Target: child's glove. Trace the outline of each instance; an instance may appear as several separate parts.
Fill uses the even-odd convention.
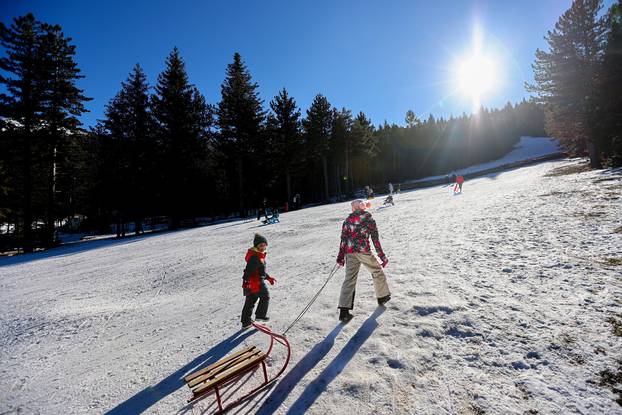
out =
[[[345,260],[342,258],[338,258],[336,262],[337,262],[338,266],[343,267],[345,264]]]
[[[266,280],[271,284],[269,285],[274,285],[276,281],[276,279],[272,277],[267,277]]]

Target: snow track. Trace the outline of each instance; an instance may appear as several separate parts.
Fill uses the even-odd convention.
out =
[[[287,334],[293,351],[289,372],[268,392],[232,413],[403,414],[550,414],[622,414],[613,394],[599,384],[599,372],[613,367],[622,349],[622,338],[613,336],[607,318],[622,314],[622,269],[614,260],[622,258],[622,234],[612,232],[621,225],[622,175],[597,172],[547,177],[552,170],[577,164],[577,160],[549,162],[467,181],[462,195],[453,196],[449,187],[439,187],[398,194],[395,206],[378,210],[383,198],[376,199],[372,209],[390,262],[387,271],[392,297],[385,310],[376,304],[370,275],[362,268],[355,301],[354,319],[345,327],[337,322],[337,301],[344,271],[338,273],[302,320]],[[328,277],[336,256],[341,223],[349,211],[347,202],[282,214],[280,225],[258,226],[259,222],[237,222],[118,241],[100,241],[0,260],[0,413],[198,413],[214,409],[210,397],[189,408],[184,403],[189,394],[180,379],[194,369],[212,362],[245,345],[262,345],[265,339],[253,331],[239,332],[239,315],[242,307],[241,282],[244,255],[255,232],[261,232],[269,239],[268,268],[279,281],[271,290],[271,328],[282,332]]]

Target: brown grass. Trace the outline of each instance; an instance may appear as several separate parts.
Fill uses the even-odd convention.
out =
[[[622,266],[622,259],[618,258],[613,258],[605,257],[603,260],[604,263],[608,265],[615,266]]]
[[[585,162],[579,163],[566,166],[562,166],[555,168],[546,174],[545,177],[553,177],[580,173],[590,171],[589,163]]]

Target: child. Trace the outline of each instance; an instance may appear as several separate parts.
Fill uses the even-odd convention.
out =
[[[267,314],[270,296],[265,281],[268,281],[272,286],[277,280],[266,273],[266,265],[265,260],[267,245],[267,239],[259,234],[255,234],[252,247],[247,251],[245,260],[247,264],[243,276],[243,292],[246,297],[241,316],[242,329],[250,327],[253,321],[251,318],[255,304],[259,299],[259,303],[255,312],[255,319],[262,321],[269,321]]]
[[[462,186],[465,180],[463,176],[462,175],[458,175],[460,176],[457,176],[454,188],[454,193],[461,193],[462,191]]]

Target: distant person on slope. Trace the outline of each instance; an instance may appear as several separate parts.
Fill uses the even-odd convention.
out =
[[[382,249],[376,224],[370,213],[365,211],[365,203],[361,200],[356,200],[351,203],[352,212],[343,223],[342,228],[340,248],[337,258],[337,265],[342,266],[346,265],[346,275],[341,290],[339,302],[339,321],[348,322],[353,317],[349,312],[353,307],[357,279],[361,263],[371,272],[378,304],[383,305],[390,300],[390,293],[385,274],[382,269],[388,264],[388,260]],[[371,252],[369,237],[372,239],[376,252],[381,261],[381,264]]]
[[[394,190],[393,184],[390,181],[388,185],[389,195],[392,195]]]
[[[265,260],[267,245],[267,239],[259,234],[255,234],[252,247],[247,251],[245,260],[247,264],[243,276],[243,292],[246,297],[241,316],[242,329],[250,327],[252,322],[251,316],[256,302],[260,300],[255,313],[255,319],[262,321],[269,321],[267,314],[270,296],[266,285],[266,281],[273,285],[276,281],[276,279],[267,274]]]
[[[454,193],[461,193],[462,191],[462,186],[465,180],[463,176],[462,175],[458,175],[460,176],[457,176],[454,187]]]

